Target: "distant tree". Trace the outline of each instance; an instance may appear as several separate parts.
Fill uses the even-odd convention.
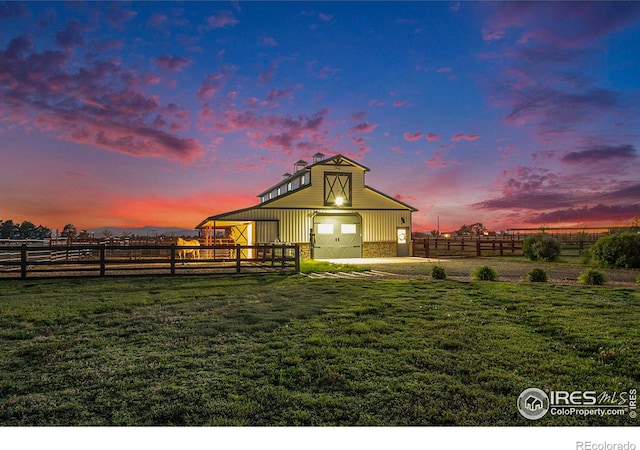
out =
[[[472,234],[474,234],[478,236],[483,235],[487,230],[487,228],[481,223],[476,223],[471,226],[472,230]]]
[[[74,239],[77,235],[77,228],[72,224],[66,224],[63,229],[64,230],[60,233],[62,237],[66,237],[70,239]]]
[[[36,228],[36,238],[39,239],[43,239],[50,238],[51,236],[51,231],[52,230],[47,227],[40,225],[39,224]]]
[[[457,231],[458,234],[463,235],[471,234],[472,232],[472,226],[470,225],[463,224]]]
[[[36,227],[32,222],[24,221],[20,224],[14,223],[13,220],[1,221],[0,219],[0,238],[5,239],[44,239],[49,237],[50,233],[50,229],[41,225]]]
[[[113,237],[113,232],[111,230],[107,229],[105,229],[102,233],[105,238],[109,239]]]
[[[0,226],[0,238],[5,239],[13,239],[18,237],[19,233],[18,227],[14,223],[11,219],[3,221]]]
[[[481,223],[474,223],[470,225],[463,224],[457,232],[458,234],[463,235],[474,235],[479,236],[484,234],[488,229]]]
[[[37,239],[37,231],[36,226],[32,223],[28,221],[24,221],[18,226],[19,234],[21,239]]]

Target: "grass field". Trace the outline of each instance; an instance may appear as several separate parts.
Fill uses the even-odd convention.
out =
[[[640,290],[636,287],[595,287],[570,285],[409,280],[313,280],[301,275],[239,276],[126,277],[0,281],[0,425],[548,425],[638,425],[640,420],[624,417],[546,417],[533,423],[519,416],[515,399],[526,388],[620,392],[634,388],[640,378],[639,334]]]

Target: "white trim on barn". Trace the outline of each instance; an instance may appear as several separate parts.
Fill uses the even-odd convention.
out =
[[[259,243],[283,242],[301,245],[302,258],[317,258],[396,256],[408,256],[411,231],[411,215],[416,209],[364,184],[365,175],[370,169],[342,155],[338,155],[325,159],[322,154],[316,154],[312,165],[302,161],[296,162],[293,174],[286,174],[281,181],[258,195],[260,203],[254,206],[209,217],[197,225],[206,244],[227,243],[231,240],[244,245]]]

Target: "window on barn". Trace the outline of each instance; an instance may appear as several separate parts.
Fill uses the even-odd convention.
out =
[[[320,223],[322,224],[318,224],[317,228],[318,234],[333,234],[333,224],[329,223]]]
[[[351,173],[347,173],[325,172],[324,177],[324,206],[352,206],[352,182]]]

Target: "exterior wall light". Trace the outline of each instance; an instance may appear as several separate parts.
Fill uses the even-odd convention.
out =
[[[343,205],[344,201],[344,199],[340,196],[339,196],[335,198],[335,205],[339,207]]]

